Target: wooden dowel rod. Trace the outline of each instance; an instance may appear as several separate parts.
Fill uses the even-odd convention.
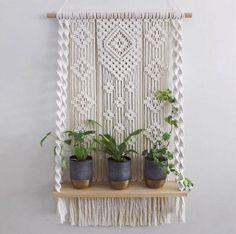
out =
[[[56,13],[52,12],[48,12],[50,13],[47,13],[47,18],[56,18]]]
[[[51,12],[47,13],[47,18],[56,18],[56,13],[54,12]],[[192,18],[192,13],[190,12],[185,12],[184,15],[185,18]]]
[[[184,15],[185,18],[192,18],[192,12],[185,12]]]

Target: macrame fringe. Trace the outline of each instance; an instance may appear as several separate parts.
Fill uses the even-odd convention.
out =
[[[170,223],[172,214],[176,213],[177,219],[180,222],[185,222],[185,203],[183,197],[171,198],[173,197],[161,197],[157,198],[71,198],[67,199],[59,197],[57,209],[59,220],[61,224],[66,221],[67,209],[67,204],[68,202],[69,218],[69,222],[71,225],[75,225],[83,227],[88,226],[112,226],[116,227],[129,226],[135,227],[140,226],[156,226],[168,223]]]
[[[84,13],[86,12],[81,12],[77,13],[73,12],[58,12],[57,14],[57,18],[60,19],[180,19],[184,18],[184,13],[180,12],[148,12],[144,13],[132,12],[111,12],[107,13],[91,12]]]
[[[178,223],[179,222],[185,223],[186,221],[186,214],[185,199],[184,197],[176,197],[176,215],[178,219]]]
[[[62,224],[66,221],[67,209],[66,200],[62,198],[58,198],[57,203],[57,212],[59,220],[59,223]]]

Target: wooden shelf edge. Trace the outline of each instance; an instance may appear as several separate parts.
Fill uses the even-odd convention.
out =
[[[62,188],[60,192],[53,191],[53,196],[57,198],[135,198],[158,197],[172,197],[187,196],[187,192],[184,192],[179,190],[176,182],[172,181],[168,181],[162,188],[158,189],[151,189],[146,187],[144,183],[140,182],[131,182],[128,188],[124,190],[117,190],[111,189],[107,183],[98,183],[94,182],[90,188],[84,189],[77,189],[73,188],[70,182],[65,182],[62,184]]]

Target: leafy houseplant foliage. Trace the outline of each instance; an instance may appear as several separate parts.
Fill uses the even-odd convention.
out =
[[[158,164],[162,167],[163,172],[167,175],[171,173],[175,175],[177,181],[182,183],[184,186],[184,190],[186,191],[190,191],[193,186],[193,183],[187,178],[180,175],[176,169],[175,165],[171,162],[173,159],[173,153],[169,150],[169,146],[172,133],[173,129],[178,127],[178,122],[176,118],[178,113],[178,108],[175,107],[176,100],[172,95],[172,94],[171,90],[167,89],[166,90],[162,90],[158,91],[155,93],[155,97],[159,99],[163,104],[171,106],[170,107],[170,111],[169,115],[165,117],[165,121],[169,126],[169,131],[164,132],[161,137],[160,139],[156,140],[156,141],[150,151],[146,150],[143,151],[143,155],[147,157],[147,159],[151,160]]]
[[[88,137],[95,134],[95,130],[82,131],[78,131],[80,132],[70,130],[68,131],[63,132],[63,140],[61,140],[62,144],[62,149],[61,147],[62,153],[66,147],[64,146],[69,146],[70,150],[75,157],[79,160],[86,160],[87,158],[91,153],[93,149],[92,144],[89,144],[89,141],[94,142]],[[52,133],[50,132],[45,135],[45,137],[40,141],[40,145],[43,146],[44,141],[50,136],[54,137],[56,140],[60,140]],[[92,120],[87,120],[85,123],[86,126],[90,126],[95,124],[99,125],[98,123]],[[62,157],[62,161],[61,163],[64,168],[65,166],[65,159],[66,158]],[[55,154],[56,145],[54,148],[54,156]]]
[[[124,161],[126,156],[131,153],[137,153],[135,150],[131,149],[128,148],[128,143],[131,138],[139,134],[144,130],[142,129],[138,129],[134,131],[127,136],[122,143],[118,144],[114,138],[109,134],[99,135],[100,137],[99,139],[95,139],[96,142],[102,147],[102,151],[110,156],[113,160],[118,161]]]

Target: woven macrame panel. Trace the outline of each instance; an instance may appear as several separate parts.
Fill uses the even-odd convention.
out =
[[[164,120],[165,109],[153,95],[154,91],[171,87],[176,101],[176,107],[180,110],[177,118],[179,122],[179,127],[175,129],[175,135],[172,142],[176,168],[182,177],[184,169],[183,114],[183,80],[182,57],[182,31],[181,20],[184,15],[173,12],[164,14],[158,13],[145,13],[141,14],[129,13],[99,13],[91,14],[87,13],[71,14],[58,14],[59,34],[57,97],[57,124],[56,134],[59,139],[56,143],[55,170],[55,190],[60,193],[63,179],[67,179],[61,168],[61,140],[63,140],[63,132],[67,129],[80,130],[84,128],[83,124],[85,120],[90,119],[96,120],[103,125],[103,131],[100,127],[96,130],[110,133],[120,142],[130,132],[138,128],[146,129],[143,135],[136,138],[129,142],[130,146],[139,152],[139,155],[132,155],[132,176],[134,181],[142,181],[143,177],[141,151],[151,147],[165,129]],[[87,226],[154,226],[170,222],[171,213],[175,213],[179,221],[185,222],[185,197],[167,198],[157,198],[58,198],[57,209],[61,223],[65,222],[68,217],[72,225]],[[94,181],[103,181],[107,179],[106,157],[98,152],[94,157]],[[183,189],[183,184],[179,182],[179,188]]]
[[[163,117],[164,109],[153,95],[154,91],[165,88],[168,81],[169,73],[169,56],[170,52],[169,48],[170,38],[170,19],[146,19],[136,18],[132,19],[120,18],[104,18],[100,19],[72,19],[70,24],[69,39],[70,37],[69,50],[69,97],[68,110],[70,118],[69,127],[79,130],[83,128],[83,124],[86,119],[92,119],[96,120],[103,125],[103,132],[112,134],[119,143],[130,132],[138,128],[146,128],[145,133],[129,142],[130,146],[139,152],[139,155],[132,155],[133,160],[132,167],[133,180],[138,181],[142,180],[143,175],[142,171],[143,165],[142,166],[143,158],[140,156],[142,149],[150,148],[153,142],[157,140],[162,132],[164,127]],[[98,153],[94,159],[94,181],[100,181],[106,180],[106,159],[103,155]]]

